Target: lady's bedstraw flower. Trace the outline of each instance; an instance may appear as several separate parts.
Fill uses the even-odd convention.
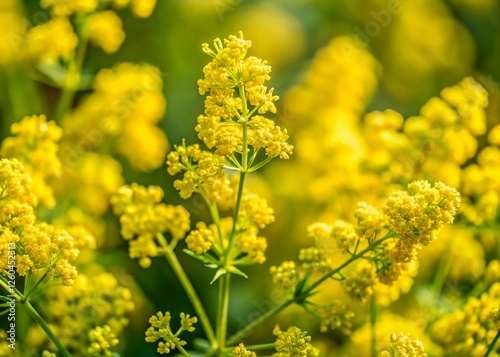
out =
[[[62,129],[52,121],[47,121],[45,115],[34,115],[25,117],[19,122],[12,124],[11,129],[12,136],[5,139],[2,143],[0,153],[4,157],[14,157],[22,162],[32,179],[31,190],[46,207],[54,207],[55,201],[52,188],[48,181],[61,176],[61,163],[58,157],[58,143],[62,135]]]
[[[184,331],[192,332],[196,329],[192,326],[197,322],[197,317],[191,317],[183,313],[180,314],[180,328],[174,333],[170,326],[171,316],[169,312],[164,313],[159,312],[148,320],[151,325],[146,332],[146,342],[151,342],[153,343],[160,339],[164,341],[159,342],[157,350],[159,354],[169,354],[174,348],[182,349],[182,346],[186,345],[186,342],[177,337]]]
[[[275,348],[277,352],[272,355],[272,357],[315,357],[319,356],[319,350],[311,345],[311,337],[307,335],[307,333],[294,326],[290,327],[285,331],[282,331],[277,324],[272,333],[277,337],[275,344]]]
[[[252,351],[248,351],[242,343],[241,343],[233,349],[232,353],[232,357],[257,357],[257,355],[253,352]]]
[[[436,238],[437,234],[444,224],[448,224],[452,223],[457,210],[460,204],[460,195],[455,189],[451,188],[440,182],[435,183],[432,187],[427,181],[416,181],[408,184],[408,192],[404,191],[398,191],[387,199],[383,207],[383,211],[389,219],[389,222],[393,230],[400,235],[399,240],[403,245],[413,246],[418,244],[423,245],[427,245]]]
[[[354,317],[354,312],[348,309],[347,305],[344,304],[337,300],[335,300],[327,304],[320,306],[318,312],[321,318],[320,332],[326,332],[329,330],[337,329],[344,333],[348,335],[351,334],[352,326],[352,320]]]
[[[120,17],[114,12],[107,9],[106,11],[98,12],[91,15],[88,19],[86,24],[89,38],[92,44],[101,48],[107,54],[111,54],[117,52],[125,39],[125,35]]]
[[[292,153],[293,147],[287,143],[288,133],[275,125],[273,121],[259,115],[251,116],[255,113],[263,114],[267,112],[276,113],[274,102],[279,98],[273,94],[273,89],[268,90],[264,84],[270,77],[271,68],[266,61],[253,57],[245,57],[252,43],[243,39],[241,32],[240,37],[232,36],[222,42],[219,38],[214,41],[215,52],[206,44],[202,44],[203,51],[214,59],[203,68],[205,78],[198,81],[200,95],[207,95],[205,102],[205,115],[198,116],[198,124],[195,128],[199,137],[209,149],[215,148],[215,154],[223,156],[231,156],[235,153],[241,153],[248,144],[253,151],[249,154],[254,155],[249,164],[252,165],[258,150],[263,149],[269,159],[278,156],[285,159]]]
[[[280,285],[288,294],[293,294],[295,290],[299,278],[298,271],[295,261],[284,261],[278,266],[271,266],[270,271],[273,278],[273,283]]]
[[[99,3],[99,0],[41,0],[41,6],[45,8],[50,8],[51,12],[53,16],[68,16],[74,14],[83,14],[91,12],[95,10]]]
[[[27,35],[27,44],[26,42],[28,56],[38,61],[53,63],[58,63],[60,59],[67,59],[74,50],[78,43],[78,38],[68,18],[60,16],[52,18],[45,23],[36,26],[30,29]]]
[[[75,246],[73,237],[65,231],[45,223],[35,223],[36,218],[33,210],[36,200],[31,191],[31,179],[20,162],[15,159],[1,159],[0,164],[0,222],[2,229],[0,233],[0,246],[8,247],[14,243],[16,248],[16,270],[19,275],[25,276],[29,270],[33,273],[42,272],[60,280],[63,285],[73,285],[77,275],[76,268],[70,263],[77,258],[79,251]],[[2,252],[0,264],[4,269],[7,265],[7,255]]]
[[[119,341],[116,336],[108,325],[102,326],[104,327],[98,326],[90,331],[89,330],[88,336],[90,343],[90,345],[88,349],[88,353],[93,357],[111,357],[115,355],[110,349],[115,346],[118,345]]]
[[[484,356],[490,343],[491,343],[498,332],[498,310],[500,298],[500,283],[494,283],[488,291],[483,293],[479,298],[469,297],[465,305],[460,309],[441,317],[431,326],[430,333],[434,340],[443,345],[446,351],[446,355],[461,357],[472,356]]]
[[[392,347],[392,352],[384,351],[380,353],[379,357],[427,357],[427,354],[425,353],[423,344],[417,339],[405,334],[399,334],[393,333],[390,338]]]
[[[111,200],[115,214],[120,215],[121,233],[126,240],[130,240],[129,251],[130,258],[139,258],[139,262],[143,268],[147,268],[151,263],[151,258],[158,255],[158,250],[155,240],[156,235],[163,233],[168,231],[174,239],[182,239],[190,228],[189,217],[189,213],[181,206],[174,206],[161,203],[164,194],[162,189],[157,186],[150,186],[147,188],[134,183],[130,186],[122,186]]]

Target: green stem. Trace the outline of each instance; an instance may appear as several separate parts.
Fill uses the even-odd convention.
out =
[[[268,343],[266,344],[260,344],[245,346],[246,349],[254,351],[255,350],[270,350],[275,348],[275,343]]]
[[[180,345],[176,345],[176,347],[183,356],[191,357],[190,356],[186,350],[181,346]]]
[[[441,260],[439,264],[438,268],[433,284],[434,301],[439,303],[442,290],[446,280],[446,278],[451,267],[452,262],[451,255],[451,250],[447,250],[444,256]]]
[[[164,250],[166,258],[173,270],[184,289],[195,310],[201,325],[211,345],[215,343],[215,335],[207,315],[195,290],[177,258],[175,253],[168,245],[165,238],[162,234],[158,234],[157,239]]]
[[[11,289],[8,284],[8,282],[6,278],[4,276],[0,275],[0,284],[9,294],[11,290]],[[23,299],[23,295],[19,290],[14,287],[13,289],[16,295],[16,299],[19,301],[21,301]]]
[[[80,85],[81,79],[81,72],[87,48],[88,40],[88,36],[85,30],[85,17],[77,18],[77,24],[76,29],[79,36],[79,44],[74,55],[70,60],[68,66],[64,80],[61,96],[53,116],[54,121],[59,122],[70,107],[73,100],[74,96]]]
[[[242,339],[245,336],[251,331],[261,324],[267,319],[280,312],[296,301],[301,301],[308,297],[315,288],[332,276],[339,273],[343,269],[362,256],[386,240],[395,236],[391,231],[389,234],[377,241],[371,244],[359,253],[353,256],[338,267],[325,274],[305,290],[298,296],[292,299],[286,301],[270,310],[251,322],[245,327],[238,331],[227,340],[227,344],[231,345]]]
[[[37,290],[37,288],[46,278],[48,276],[46,272],[42,277],[42,278],[39,279],[35,285],[28,293],[25,297],[27,299],[33,292]]]
[[[376,299],[375,295],[372,295],[370,301],[370,311],[371,333],[371,355],[372,357],[376,357],[377,356],[376,343],[376,330],[377,312],[377,308]]]
[[[28,312],[32,317],[41,327],[56,346],[63,357],[71,357],[71,355],[54,334],[44,320],[34,308],[29,301],[25,301],[24,305],[25,305]]]
[[[500,336],[500,330],[499,330],[496,335],[491,344],[490,344],[488,349],[484,356],[484,357],[488,357],[493,350],[496,343],[499,340]]]
[[[218,301],[217,320],[217,326],[216,330],[217,338],[217,342],[218,346],[221,351],[225,348],[227,332],[228,316],[229,293],[230,289],[230,273],[228,272],[222,276],[220,281]]]

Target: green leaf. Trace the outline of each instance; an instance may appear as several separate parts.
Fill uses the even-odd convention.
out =
[[[248,278],[248,276],[240,270],[234,266],[229,266],[228,269],[229,272],[243,277],[246,278]]]
[[[187,249],[183,249],[184,253],[185,253],[194,258],[206,264],[217,264],[218,262],[211,256],[207,254],[203,255],[200,255],[193,252]]]
[[[215,274],[215,275],[211,282],[209,283],[212,284],[218,279],[218,278],[227,273],[227,270],[224,268],[219,268]]]

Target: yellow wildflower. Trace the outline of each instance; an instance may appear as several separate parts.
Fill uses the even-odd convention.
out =
[[[275,348],[277,352],[272,355],[272,357],[293,357],[297,356],[310,357],[318,357],[320,351],[311,345],[311,337],[307,335],[307,333],[294,326],[290,327],[285,331],[282,331],[277,324],[272,332],[277,338],[275,344]]]
[[[196,225],[197,229],[191,230],[185,239],[188,249],[192,251],[197,254],[202,254],[206,252],[211,248],[214,237],[212,230],[208,229],[204,222],[198,222]]]
[[[161,203],[164,194],[162,189],[157,186],[150,186],[147,188],[134,183],[130,186],[122,186],[116,193],[111,200],[115,214],[120,215],[121,233],[126,240],[130,240],[129,251],[129,255],[133,258],[139,258],[141,266],[145,268],[149,266],[151,262],[151,258],[156,256],[158,252],[155,241],[156,235],[168,231],[174,239],[182,239],[190,228],[189,219],[189,213],[181,206],[174,206]]]
[[[435,183],[433,187],[427,181],[415,181],[408,185],[408,193],[404,191],[398,191],[386,200],[383,209],[384,213],[388,216],[390,224],[396,233],[400,234],[400,241],[407,245],[412,245],[419,244],[426,245],[436,238],[437,234],[444,224],[452,223],[456,212],[460,203],[460,195],[456,190],[447,186],[440,182]]]
[[[96,9],[99,3],[99,0],[41,0],[41,5],[46,8],[50,8],[51,12],[54,16],[68,16],[74,14],[82,14],[91,12]]]
[[[342,285],[347,294],[354,299],[357,299],[363,303],[374,293],[374,288],[378,281],[375,267],[371,263],[364,261],[360,261],[352,271],[350,271],[346,279],[342,281]]]
[[[298,282],[298,272],[294,261],[284,261],[278,266],[271,266],[270,271],[273,277],[273,283],[281,285],[284,290],[289,293],[293,293]]]
[[[47,22],[34,27],[28,32],[27,39],[27,51],[30,57],[40,61],[46,61],[52,63],[56,63],[61,59],[65,59],[71,54],[78,44],[78,39],[68,18],[64,17],[56,17],[51,19]]]
[[[184,331],[192,332],[196,329],[192,326],[198,321],[196,317],[191,318],[190,316],[183,313],[180,314],[181,326],[174,335],[170,325],[171,316],[169,312],[164,313],[159,312],[148,320],[151,325],[146,332],[146,342],[155,342],[160,339],[164,341],[159,342],[157,351],[161,354],[167,354],[177,347],[186,345],[186,343],[177,336]]]
[[[274,214],[274,210],[270,207],[268,205],[266,200],[254,194],[244,194],[241,201],[240,217],[239,221],[248,222],[255,225],[262,230],[264,228],[275,220]]]
[[[58,142],[62,135],[62,130],[52,121],[47,121],[44,115],[25,116],[20,122],[12,124],[11,129],[12,136],[7,138],[2,142],[0,154],[5,157],[14,157],[20,160],[25,166],[32,179],[31,188],[33,192],[38,198],[41,203],[48,207],[54,207],[55,201],[52,188],[48,181],[61,176],[61,163],[58,157]]]
[[[380,352],[380,357],[390,357],[394,356],[409,357],[427,357],[427,354],[425,353],[423,344],[417,339],[410,336],[406,334],[399,334],[393,333],[390,338],[392,347],[393,354],[387,351]]]
[[[156,4],[156,0],[132,0],[132,8],[133,14],[137,17],[141,18],[145,18],[149,17],[152,13],[154,9]],[[116,3],[117,0],[115,0]]]
[[[88,336],[90,343],[90,345],[88,349],[88,353],[92,356],[111,356],[113,355],[110,349],[118,344],[119,342],[116,336],[108,325],[104,325],[103,327],[99,326],[96,327],[90,331],[89,330]]]
[[[239,345],[235,347],[232,351],[232,357],[257,357],[257,356],[254,352],[250,351],[249,352],[241,342]]]
[[[348,309],[346,305],[337,300],[335,300],[327,304],[320,306],[319,312],[321,320],[320,332],[326,332],[330,329],[338,329],[342,332],[348,335],[351,333],[352,325],[352,320],[354,317],[354,313]]]
[[[119,50],[120,47],[125,39],[125,34],[122,27],[122,21],[115,12],[108,10],[92,14],[88,19],[86,24],[89,38],[92,44],[103,49],[104,53],[111,54]]]
[[[491,317],[491,313],[492,309],[497,308],[500,300],[500,283],[495,283],[490,287],[488,291],[483,293],[480,298],[470,297],[463,307],[439,318],[431,327],[431,333],[434,340],[442,344],[445,348],[447,354],[459,357],[472,356],[481,356],[485,354],[489,345],[498,331],[498,329]]]
[[[237,244],[241,251],[246,254],[245,258],[251,261],[256,263],[261,264],[265,262],[266,258],[264,253],[267,248],[267,242],[265,238],[257,236],[258,230],[255,226],[251,226],[244,232],[239,235],[237,239]]]
[[[276,110],[274,102],[279,98],[273,94],[273,89],[268,89],[264,84],[270,77],[271,68],[265,61],[255,57],[247,57],[247,52],[251,45],[251,41],[246,41],[240,32],[240,37],[231,36],[223,42],[219,39],[214,40],[215,51],[211,50],[208,44],[203,44],[202,50],[214,59],[203,68],[205,78],[198,81],[200,95],[208,94],[205,101],[205,115],[198,116],[198,124],[195,129],[198,133],[198,137],[206,144],[209,149],[215,147],[215,154],[223,156],[230,156],[237,152],[242,153],[245,137],[246,143],[256,151],[263,148],[269,158],[278,156],[283,159],[288,159],[294,147],[287,143],[288,135],[286,131],[277,126],[270,120],[258,115],[251,117],[253,113],[263,114],[269,111],[275,114]]]

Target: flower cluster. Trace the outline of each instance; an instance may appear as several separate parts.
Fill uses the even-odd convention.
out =
[[[198,81],[199,91],[201,95],[208,94],[205,101],[205,115],[198,116],[198,124],[195,128],[199,137],[209,149],[215,148],[215,154],[232,157],[235,163],[234,154],[239,152],[246,158],[248,148],[253,149],[250,161],[244,161],[242,169],[247,170],[253,163],[259,150],[263,149],[269,158],[278,157],[287,159],[292,152],[293,148],[287,141],[288,137],[287,131],[275,125],[273,121],[255,113],[264,114],[268,112],[276,113],[274,102],[279,98],[273,94],[273,89],[268,90],[264,84],[270,77],[271,68],[266,61],[255,57],[246,57],[252,42],[243,39],[241,32],[240,37],[232,36],[222,42],[219,38],[214,41],[215,53],[207,44],[203,44],[203,51],[214,59],[203,70],[205,78]]]
[[[128,314],[134,310],[135,305],[132,299],[132,290],[121,285],[114,274],[103,272],[101,267],[93,265],[91,274],[80,273],[72,287],[58,286],[46,291],[46,299],[42,304],[46,312],[46,316],[51,322],[51,327],[62,343],[70,350],[74,356],[89,356],[91,348],[98,356],[108,356],[111,348],[117,344],[116,338],[129,323]],[[38,348],[45,345],[50,341],[39,326],[31,328],[28,332],[31,348]]]
[[[147,188],[133,183],[131,186],[122,186],[116,193],[111,200],[115,214],[120,215],[121,233],[125,239],[130,240],[129,252],[130,258],[139,258],[139,262],[143,268],[149,267],[151,263],[151,258],[158,256],[158,248],[155,241],[157,235],[168,231],[172,236],[176,240],[184,238],[185,234],[190,230],[190,224],[189,213],[181,206],[174,206],[161,203],[163,196],[163,190],[157,186],[150,186]]]
[[[146,341],[153,343],[160,339],[164,341],[159,342],[157,350],[159,354],[167,354],[176,348],[185,352],[182,347],[187,343],[178,337],[183,331],[193,332],[196,329],[192,326],[198,321],[196,317],[190,317],[190,315],[182,313],[180,315],[180,328],[174,333],[170,326],[171,316],[169,312],[164,313],[159,312],[148,320],[151,325],[146,332]]]
[[[47,121],[45,115],[35,115],[25,117],[19,122],[12,124],[11,129],[12,136],[5,139],[2,143],[0,151],[0,156],[8,158],[16,158],[22,162],[32,179],[31,188],[33,192],[41,203],[48,207],[54,207],[55,201],[52,187],[48,181],[61,176],[61,163],[58,157],[58,142],[61,138],[62,134],[62,130],[52,121]]]
[[[311,337],[307,335],[307,333],[294,326],[290,327],[285,331],[282,331],[277,324],[272,333],[276,336],[275,348],[277,352],[272,355],[274,357],[290,357],[294,356],[301,357],[314,357],[319,356],[319,350],[311,345]]]
[[[108,325],[102,326],[104,327],[98,326],[90,331],[89,330],[88,336],[90,343],[90,345],[88,349],[88,353],[92,356],[99,357],[111,357],[114,355],[110,349],[118,344],[119,342],[116,336]]]
[[[256,357],[258,356],[254,353],[256,352],[248,351],[243,344],[239,344],[239,345],[235,347],[232,351],[232,357]]]
[[[65,117],[62,124],[65,134],[62,150],[63,163],[74,164],[73,154],[70,150],[75,142],[81,143],[87,151],[100,147],[107,140],[117,141],[113,151],[126,157],[134,169],[148,172],[159,167],[163,163],[168,144],[165,133],[157,125],[162,117],[166,104],[162,91],[162,81],[160,71],[153,66],[146,64],[136,64],[125,62],[117,65],[110,69],[103,69],[96,75],[93,85],[94,91],[82,100],[81,104]]]
[[[73,285],[77,275],[76,268],[70,263],[77,258],[79,251],[75,246],[73,237],[63,230],[45,223],[35,223],[34,207],[36,200],[30,188],[31,179],[21,163],[15,159],[0,159],[0,205],[2,230],[0,234],[1,245],[6,247],[15,242],[16,250],[16,270],[19,275],[24,276],[29,272],[35,274],[42,272],[62,281],[62,285]],[[2,252],[0,265],[4,270],[7,265],[7,249]]]
[[[405,334],[392,334],[391,337],[392,353],[388,351],[382,351],[379,356],[382,357],[427,357],[427,354],[425,353],[423,344],[417,339]]]

